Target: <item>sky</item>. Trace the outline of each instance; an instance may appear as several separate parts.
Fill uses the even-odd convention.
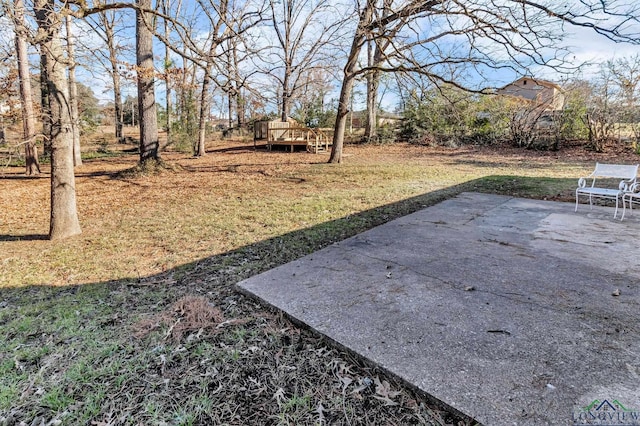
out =
[[[603,36],[599,35],[588,29],[584,28],[573,28],[568,41],[570,45],[574,46],[573,50],[575,63],[588,63],[595,64],[630,56],[640,54],[640,46],[623,43],[616,43]],[[591,65],[584,66],[583,72],[586,78],[597,72],[597,66]]]
[[[577,75],[583,78],[588,78],[596,74],[598,69],[597,63],[601,63],[607,60],[625,57],[640,53],[640,47],[627,44],[617,44],[611,41],[589,29],[569,26],[565,28],[571,32],[566,34],[566,44],[572,46],[570,59],[573,65],[588,63],[593,64],[584,66]],[[97,98],[104,104],[113,98],[108,88],[108,79],[78,69],[79,79],[92,88]],[[519,76],[511,72],[498,71],[493,74],[487,84],[497,87],[502,86],[515,79]],[[558,82],[562,80],[562,76],[551,70],[539,67],[532,70],[536,77]],[[394,97],[389,95],[383,102],[384,109],[391,111],[395,109],[397,101]],[[159,102],[163,102],[163,84],[158,84],[157,96]],[[124,97],[130,94],[135,96],[135,88],[133,84],[125,89]],[[361,110],[364,106],[364,100],[362,95],[354,107]],[[127,13],[127,20],[133,26],[133,13]],[[159,58],[163,52],[158,44],[156,54]],[[340,84],[336,81],[336,96]],[[83,41],[88,42],[87,36],[83,35]],[[133,29],[130,34],[133,38]],[[131,39],[130,44],[135,42]]]

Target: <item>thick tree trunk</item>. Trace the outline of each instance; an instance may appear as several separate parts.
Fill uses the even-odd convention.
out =
[[[350,100],[356,74],[357,61],[360,54],[366,33],[366,26],[372,19],[375,6],[375,0],[367,0],[364,8],[360,16],[358,26],[356,30],[346,65],[345,64],[343,82],[340,95],[338,102],[338,109],[334,131],[333,143],[329,163],[340,163],[342,159],[342,154],[347,116],[349,112],[349,108]]]
[[[338,109],[336,118],[336,122],[334,130],[334,136],[331,154],[328,163],[340,163],[342,159],[342,152],[344,140],[344,136],[347,124],[347,118],[350,111],[349,106],[350,104],[351,92],[353,88],[354,80],[354,76],[348,77],[345,75],[338,103]]]
[[[80,142],[80,124],[78,106],[78,100],[76,79],[75,72],[76,67],[74,47],[72,36],[72,18],[68,14],[65,18],[67,40],[68,62],[69,97],[71,113],[73,136],[74,165],[77,166],[82,165]]]
[[[37,148],[34,138],[36,133],[35,128],[35,121],[29,64],[28,57],[28,48],[25,36],[24,5],[22,0],[15,0],[15,22],[16,48],[18,63],[18,70],[20,86],[20,96],[22,108],[23,132],[23,138],[25,142],[25,150],[26,174],[30,175],[41,173],[38,157]]]
[[[148,161],[156,161],[160,160],[157,118],[154,84],[153,43],[153,36],[146,18],[146,13],[136,10],[136,47],[138,87],[138,102],[140,137],[140,163],[142,164]],[[138,6],[143,9],[151,9],[151,0],[137,0]]]
[[[75,182],[73,163],[73,133],[69,105],[68,82],[65,71],[65,59],[60,37],[61,22],[60,17],[54,10],[53,0],[38,0],[34,7],[39,28],[41,32],[39,41],[43,58],[45,62],[43,67],[46,71],[51,117],[51,209],[49,239],[55,240],[79,234],[81,230],[77,214]]]

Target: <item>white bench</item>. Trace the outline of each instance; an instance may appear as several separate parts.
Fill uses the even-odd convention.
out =
[[[630,210],[631,212],[633,208],[633,203],[640,204],[640,183],[633,183],[628,189],[623,196],[622,200],[623,202],[623,213],[620,220],[623,220],[625,215],[626,209],[626,204],[628,201]]]
[[[623,199],[624,194],[630,190],[631,186],[636,183],[637,176],[639,165],[626,165],[606,164],[596,163],[595,169],[589,176],[580,178],[578,182],[578,187],[576,190],[576,205],[575,210],[577,213],[579,198],[580,194],[589,197],[590,208],[593,204],[593,198],[599,198],[615,200],[616,204],[616,208],[614,212],[614,219],[617,215],[619,200]],[[595,182],[599,179],[621,179],[617,188],[597,186]],[[587,185],[590,178],[591,184]]]

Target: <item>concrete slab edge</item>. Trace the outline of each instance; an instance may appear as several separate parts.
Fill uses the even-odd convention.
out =
[[[462,421],[469,425],[478,426],[483,426],[481,423],[464,413],[429,394],[404,378],[394,373],[383,366],[355,351],[317,330],[283,310],[268,302],[259,296],[250,291],[239,286],[239,283],[233,285],[234,289],[238,292],[252,299],[273,312],[281,314],[295,325],[305,330],[322,339],[329,346],[346,353],[369,367],[377,370],[389,378],[414,392],[422,397],[432,405],[437,408],[448,413],[458,421]]]

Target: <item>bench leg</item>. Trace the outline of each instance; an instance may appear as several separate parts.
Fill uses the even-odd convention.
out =
[[[623,213],[621,219],[622,220],[623,220],[625,215],[626,209],[626,201],[624,196],[623,199]],[[629,197],[629,202],[630,214],[632,214],[633,206],[633,198],[631,197]]]

